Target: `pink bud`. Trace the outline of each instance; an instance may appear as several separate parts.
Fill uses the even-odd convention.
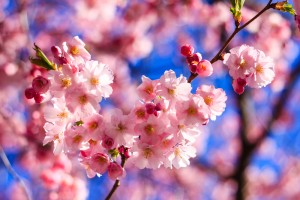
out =
[[[197,70],[196,71],[200,77],[205,77],[210,76],[213,72],[213,68],[211,64],[208,60],[202,60],[202,62],[201,60],[197,66]]]
[[[124,170],[120,165],[115,162],[111,162],[108,167],[108,174],[109,178],[113,179],[114,180],[121,177],[123,175],[124,171]]]
[[[189,65],[190,70],[192,73],[196,73],[197,68],[197,64],[191,64],[193,65]]]
[[[194,53],[196,54],[191,55],[193,56],[187,57],[187,61],[189,65],[197,65],[202,59],[202,57],[200,53]]]
[[[36,93],[33,88],[27,88],[25,91],[25,95],[27,99],[30,99],[35,98],[33,97],[37,94]]]
[[[234,89],[235,92],[240,95],[241,94],[243,93],[245,88],[246,82],[246,80],[239,78],[238,79],[234,79],[232,85]]]
[[[101,153],[97,153],[93,155],[90,161],[90,165],[93,170],[97,173],[102,174],[106,172],[104,171],[106,171],[108,167],[110,162],[109,159],[108,155]]]
[[[129,150],[131,149],[127,147],[124,147],[123,145],[119,147],[118,150],[120,154],[124,155],[125,158],[127,158],[131,157],[131,152]]]
[[[105,135],[102,141],[102,146],[107,149],[111,149],[114,144],[114,142],[113,138],[109,137],[106,135]]]
[[[243,87],[246,86],[247,83],[245,79],[239,78],[236,80],[238,85]]]
[[[35,102],[39,104],[39,103],[43,103],[41,102],[45,99],[44,98],[41,94],[36,93],[36,95],[34,97]]]
[[[131,154],[130,148],[126,148],[124,153],[124,157],[127,159],[131,157],[132,153]]]
[[[155,108],[155,104],[153,103],[148,103],[145,105],[146,109],[146,110],[148,114],[152,114],[156,111]]]
[[[50,86],[50,81],[47,79],[41,76],[39,76],[35,78],[32,83],[32,87],[36,93],[42,94],[48,91]]]
[[[194,52],[194,48],[190,45],[186,44],[182,46],[181,49],[181,53],[182,55],[187,57],[192,55]]]
[[[61,57],[62,55],[62,53],[61,49],[57,46],[52,46],[51,49],[51,51],[54,57],[57,58]]]
[[[162,107],[160,103],[157,103],[155,107],[156,112],[157,111],[161,111],[162,109]]]

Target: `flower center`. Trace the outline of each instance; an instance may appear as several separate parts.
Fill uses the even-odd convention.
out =
[[[76,46],[72,46],[70,49],[70,53],[73,55],[78,55],[80,52],[78,47]]]
[[[62,112],[58,114],[57,113],[57,117],[62,118],[60,119],[64,119],[68,118],[68,113],[64,111]]]
[[[239,68],[244,68],[246,65],[247,64],[245,60],[243,59],[242,59],[239,65],[241,67]]]
[[[196,115],[197,113],[197,109],[193,107],[189,107],[187,110],[188,115]]]
[[[92,77],[90,80],[91,85],[95,86],[99,85],[99,79],[95,77]]]
[[[154,128],[151,124],[147,124],[144,128],[144,129],[147,134],[148,135],[152,135],[153,131],[154,133]]]
[[[153,93],[153,87],[149,86],[147,87],[146,87],[144,91],[148,94],[149,94],[149,95]]]
[[[143,153],[145,154],[143,154],[146,159],[150,158],[151,156],[152,158],[153,152],[150,148],[146,148],[146,150],[145,148]]]
[[[76,143],[80,143],[82,140],[82,136],[78,135],[77,135],[73,138],[73,142]]]
[[[262,65],[258,65],[256,68],[256,73],[263,73],[264,70]]]
[[[207,105],[211,105],[213,102],[213,98],[209,96],[206,96],[204,99],[205,104]]]
[[[86,95],[83,95],[79,97],[79,102],[81,105],[85,105],[88,101],[88,99]]]
[[[67,88],[71,86],[72,82],[71,84],[71,79],[69,78],[65,78],[61,79],[61,85],[63,88]]]
[[[89,129],[94,130],[98,127],[98,123],[96,122],[92,122],[90,123],[89,124]]]
[[[168,90],[167,88],[168,94],[173,95],[175,94],[175,90],[173,89],[168,88]]]

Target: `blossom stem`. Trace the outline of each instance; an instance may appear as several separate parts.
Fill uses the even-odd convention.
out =
[[[120,181],[121,180],[117,179],[116,180],[108,195],[106,196],[105,200],[110,200],[112,196],[117,189],[120,185]],[[125,156],[121,154],[121,166],[123,169],[125,164],[126,158]]]
[[[212,64],[221,59],[222,55],[223,52],[235,36],[238,33],[251,23],[266,11],[271,8],[275,8],[273,7],[277,4],[275,3],[272,4],[272,0],[269,0],[268,4],[258,13],[252,18],[247,22],[241,26],[236,26],[234,31],[225,42],[221,48],[216,55],[212,58],[210,62]],[[198,74],[194,73],[191,73],[190,77],[188,78],[188,82],[190,83],[196,78]]]
[[[15,179],[19,182],[21,186],[24,191],[24,193],[26,196],[28,200],[31,200],[31,198],[29,190],[26,185],[22,178],[21,177],[13,168],[2,147],[0,144],[0,157],[4,165],[7,170],[14,178]]]

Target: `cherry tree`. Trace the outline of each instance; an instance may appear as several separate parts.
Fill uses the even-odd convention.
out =
[[[29,0],[0,3],[2,10],[0,14],[1,38],[0,58],[1,114],[0,152],[4,168],[3,174],[10,173],[15,180],[0,197],[6,199],[136,199],[298,199],[300,195],[298,184],[297,117],[298,108],[297,79],[300,72],[300,66],[296,58],[299,51],[298,41],[300,4],[294,0],[294,7],[287,1],[266,1],[248,2],[243,0],[231,1],[172,1],[92,1],[51,1],[43,2]],[[95,191],[87,186],[94,180],[102,181]]]

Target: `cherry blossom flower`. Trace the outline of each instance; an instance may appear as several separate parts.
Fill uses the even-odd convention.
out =
[[[210,111],[209,115],[211,120],[216,120],[216,116],[220,116],[223,112],[225,109],[226,105],[225,103],[227,99],[225,92],[221,89],[214,89],[216,88],[212,85],[202,85],[197,89],[196,93],[200,95],[204,100],[205,103]]]
[[[110,96],[112,92],[112,88],[110,85],[113,81],[113,75],[103,63],[98,63],[98,61],[92,61],[87,61],[85,65],[82,77],[83,82],[85,82],[87,86],[87,88],[97,96],[109,97]]]
[[[75,36],[75,37],[68,42],[69,43],[65,42],[63,44],[63,49],[68,60],[69,60],[75,64],[80,64],[91,59],[91,55],[89,53],[85,48],[85,43],[77,36]]]

